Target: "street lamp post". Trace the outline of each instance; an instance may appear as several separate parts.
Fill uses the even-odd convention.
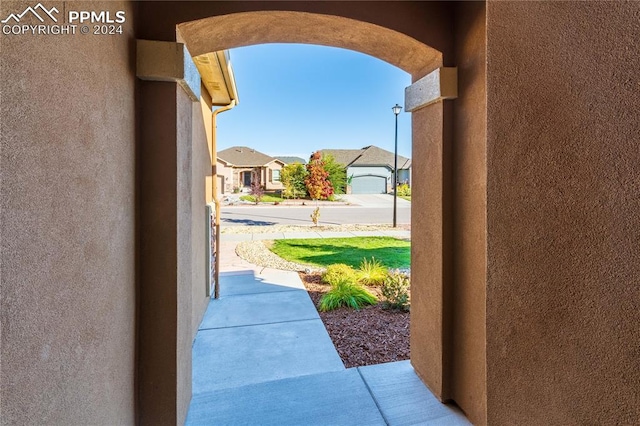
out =
[[[393,182],[394,188],[393,213],[393,228],[397,227],[397,184],[398,174],[397,170],[398,152],[398,116],[401,111],[402,107],[400,105],[396,104],[392,109],[395,116],[395,139],[394,162],[394,178]]]

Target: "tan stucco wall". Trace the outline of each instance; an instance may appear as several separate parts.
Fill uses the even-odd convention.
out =
[[[192,176],[191,199],[192,223],[192,274],[191,282],[192,296],[192,320],[191,329],[193,340],[207,306],[209,299],[206,295],[207,271],[206,262],[207,252],[206,228],[208,221],[205,204],[209,202],[212,190],[211,186],[212,166],[209,145],[210,137],[207,131],[207,127],[211,128],[211,113],[207,111],[202,111],[201,104],[193,103],[192,122],[193,135],[192,146]]]
[[[216,171],[218,176],[224,176],[224,193],[227,194],[232,193],[235,185],[234,180],[234,175],[233,168],[226,166],[226,164],[219,161],[216,161],[217,167]],[[223,193],[219,188],[218,193]]]
[[[340,46],[376,56],[413,74],[422,76],[433,68],[440,58],[440,52],[451,52],[452,38],[445,36],[451,28],[450,4],[431,2],[382,2],[376,1],[365,3],[357,1],[323,2],[234,1],[230,2],[191,2],[188,7],[177,8],[172,2],[141,3],[140,13],[144,16],[155,16],[155,20],[146,19],[141,23],[141,35],[148,39],[171,40],[175,38],[175,31],[171,24],[190,23],[180,26],[180,33],[194,54],[253,44],[271,42],[286,42],[309,43],[332,46]],[[265,10],[283,12],[268,14],[261,25],[255,25],[255,17],[232,15],[243,12],[260,12]],[[220,21],[207,21],[201,19],[226,14]],[[304,12],[306,16],[291,16],[286,11]]]
[[[491,2],[488,6],[487,210],[488,234],[487,333],[488,419],[491,425],[590,424],[637,424],[640,420],[640,285],[640,216],[639,83],[640,2]]]
[[[140,159],[141,163],[141,253],[139,375],[139,417],[141,424],[150,424],[163,418],[167,423],[176,418],[175,393],[176,386],[177,308],[177,271],[178,267],[177,250],[177,158],[176,147],[177,86],[173,83],[139,82],[140,107],[144,112],[140,120],[141,143]]]
[[[181,87],[174,83],[140,82],[141,107],[145,113],[141,115],[142,155],[142,262],[140,344],[140,423],[145,424],[181,424],[186,417],[191,394],[191,349],[194,337],[207,305],[205,285],[206,261],[205,207],[206,199],[205,185],[211,169],[207,135],[200,103],[191,101]]]
[[[272,162],[267,165],[267,168],[264,173],[265,175],[265,184],[267,190],[279,190],[283,189],[283,184],[279,181],[273,180],[273,171],[276,170],[281,171],[283,166],[277,162]]]
[[[639,329],[639,171],[637,55],[639,4],[631,3],[490,2],[485,18],[480,4],[451,5],[432,2],[315,2],[193,2],[177,7],[172,2],[138,3],[141,16],[138,38],[174,40],[176,24],[215,15],[260,9],[299,10],[342,16],[390,28],[389,39],[372,47],[371,26],[352,25],[344,38],[337,21],[309,29],[306,41],[345,47],[378,55],[420,77],[423,71],[441,63],[459,66],[460,99],[414,112],[414,162],[412,363],[428,385],[442,398],[455,400],[477,424],[633,424],[640,418],[638,353]],[[136,384],[140,388],[138,421],[142,424],[182,423],[190,397],[190,352],[194,329],[206,301],[199,296],[204,265],[198,233],[204,211],[202,178],[207,176],[200,106],[192,103],[174,83],[139,82],[136,99],[130,19],[125,37],[2,37],[2,301],[2,423],[133,424]],[[210,25],[217,37],[207,40],[203,22],[182,28],[185,38],[205,49],[222,42],[226,48],[247,44],[246,34]],[[139,378],[135,378],[136,154],[140,161],[140,201]],[[258,41],[294,41],[289,27],[265,25]],[[135,106],[139,108],[140,151],[136,153]],[[134,12],[126,3],[111,3],[106,7]],[[0,11],[5,16],[14,5],[3,1]],[[417,47],[416,40],[444,54]],[[397,55],[414,48],[425,54]]]
[[[126,11],[125,34],[112,37],[85,35],[0,36],[2,73],[1,84],[1,219],[1,348],[0,423],[38,425],[135,424],[136,257],[135,164],[135,76],[130,48],[133,40],[134,10],[128,2],[111,2],[107,4],[93,3],[91,7]],[[34,2],[1,2],[0,17],[23,10]],[[87,3],[65,2],[66,9],[82,9]],[[54,1],[45,4],[63,11],[63,3]]]
[[[411,265],[412,269],[411,292],[412,303],[410,344],[412,348],[411,362],[418,374],[437,395],[443,394],[443,334],[442,285],[444,262],[442,250],[442,210],[434,207],[442,204],[442,122],[443,118],[442,103],[437,103],[421,109],[412,114],[412,130],[414,141],[412,152],[415,182],[428,182],[428,185],[415,184],[412,190],[412,207],[411,211],[412,233],[421,235],[420,239],[413,238],[411,249]],[[434,137],[429,133],[434,130],[440,133],[440,137]],[[429,205],[434,206],[430,208],[414,208]]]
[[[197,235],[192,234],[195,216],[200,216],[192,210],[192,193],[197,191],[193,186],[193,174],[194,146],[197,142],[194,127],[195,122],[193,114],[196,111],[197,117],[201,122],[200,104],[191,101],[184,90],[179,86],[172,84],[176,89],[177,114],[176,163],[178,169],[177,190],[177,275],[177,280],[175,284],[177,295],[177,324],[176,371],[177,391],[175,424],[184,424],[191,397],[192,369],[191,365],[192,361],[191,350],[194,333],[192,329],[192,324],[194,319],[193,304],[194,287],[196,283],[192,282],[193,275],[198,268],[192,255],[195,240],[204,244],[204,229]],[[204,196],[199,203],[204,208]],[[204,258],[202,258],[202,268],[204,268]],[[173,424],[174,420],[169,421]]]
[[[463,2],[458,5],[457,15],[458,19],[455,51],[458,70],[458,99],[451,103],[454,109],[453,132],[454,141],[452,145],[451,162],[453,180],[452,185],[452,242],[453,258],[452,277],[454,285],[449,296],[451,303],[449,315],[453,335],[450,350],[451,363],[449,367],[450,381],[450,395],[476,425],[486,424],[486,334],[485,330],[486,292],[486,177],[486,23],[485,5],[481,2]]]

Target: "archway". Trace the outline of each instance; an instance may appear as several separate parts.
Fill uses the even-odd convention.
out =
[[[243,46],[266,43],[304,43],[344,48],[374,56],[410,73],[414,82],[442,65],[442,53],[406,35],[380,26],[343,17],[292,11],[256,11],[211,17],[177,25],[178,38],[185,42],[192,56]],[[414,208],[412,235],[415,242],[412,249],[412,291],[414,302],[411,343],[414,348],[412,361],[427,384],[440,398],[447,399],[442,376],[444,351],[442,330],[444,318],[441,293],[446,259],[442,247],[443,222],[442,172],[443,121],[442,102],[417,111],[413,119],[414,131],[412,143],[415,161]]]
[[[435,102],[412,113],[413,180],[412,239],[412,321],[411,329],[412,363],[417,372],[433,392],[443,401],[453,398],[450,388],[451,315],[452,245],[451,193],[451,157],[453,109],[442,102]],[[293,11],[250,11],[210,17],[177,24],[177,39],[186,44],[192,56],[253,44],[272,43],[308,43],[350,49],[371,55],[409,72],[415,82],[443,64],[442,53],[411,37],[383,26],[339,16]],[[181,123],[180,112],[191,109],[187,100],[168,90],[165,94],[167,101],[177,105],[175,111],[169,111],[176,123]],[[190,374],[184,373],[185,380],[179,380],[177,400],[180,405],[190,395],[185,391]],[[167,144],[172,159],[180,159],[179,135]],[[150,103],[158,104],[154,88],[148,87],[149,91],[144,95]],[[179,337],[180,332],[175,330],[184,347],[177,351],[184,359],[188,340]],[[472,387],[483,388],[484,378],[480,375]],[[158,357],[150,351],[153,344],[141,356]],[[144,393],[146,379],[142,376],[140,393]],[[180,382],[185,396],[180,396]],[[153,140],[155,150],[158,146],[157,140]],[[141,338],[145,339],[144,324]]]

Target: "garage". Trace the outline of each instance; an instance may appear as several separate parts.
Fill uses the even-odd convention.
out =
[[[385,177],[381,176],[369,175],[363,176],[354,176],[352,180],[351,187],[351,194],[377,194],[386,193],[386,183],[387,181]]]

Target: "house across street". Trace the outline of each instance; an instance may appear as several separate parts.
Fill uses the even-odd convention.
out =
[[[346,166],[348,182],[351,188],[350,193],[355,194],[381,194],[393,192],[394,153],[372,145],[359,149],[327,149],[321,150],[323,156],[328,154],[333,156],[336,162]],[[411,185],[411,160],[398,155],[398,184],[406,183]]]
[[[221,194],[229,194],[238,191],[247,191],[253,180],[258,178],[265,191],[276,191],[284,189],[280,176],[283,167],[288,164],[295,163],[306,164],[306,160],[299,157],[289,156],[281,156],[273,157],[258,151],[250,147],[240,146],[234,146],[217,153],[217,169],[218,189]],[[353,194],[384,194],[393,192],[394,153],[371,145],[360,149],[328,149],[320,150],[323,156],[330,155],[334,157],[335,161],[345,167],[348,191]],[[411,184],[411,160],[405,157],[398,156],[398,184]]]

